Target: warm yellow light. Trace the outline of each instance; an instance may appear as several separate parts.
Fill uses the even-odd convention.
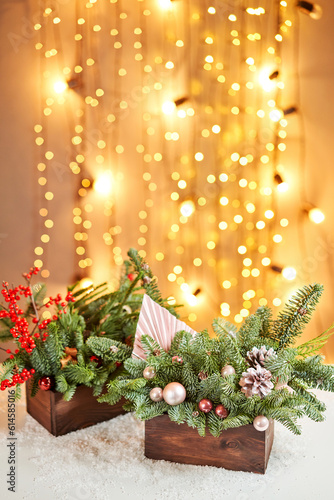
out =
[[[198,300],[196,296],[192,294],[188,293],[186,295],[185,293],[185,298],[189,305],[192,307],[196,306],[198,302]]]
[[[172,4],[172,0],[159,0],[159,5],[160,3],[161,8],[168,9],[170,8]]]
[[[277,185],[277,190],[282,193],[287,191],[289,188],[289,184],[286,182],[281,182],[281,183]]]
[[[297,274],[297,272],[295,268],[291,267],[284,267],[282,271],[282,275],[285,279],[289,280],[293,280],[296,278]]]
[[[65,91],[68,87],[67,83],[63,81],[58,81],[53,84],[54,91],[58,94],[60,94]]]
[[[181,214],[185,217],[189,217],[194,213],[195,209],[195,203],[191,200],[186,200],[181,204],[180,209]]]
[[[168,115],[173,113],[176,107],[175,103],[172,101],[167,101],[163,103],[162,108],[163,113]]]
[[[316,224],[318,224],[324,221],[325,217],[324,213],[318,208],[312,208],[308,213],[309,219]]]
[[[246,246],[242,245],[238,247],[238,253],[240,254],[244,254],[248,251],[247,250]]]
[[[79,286],[81,289],[85,289],[93,286],[93,281],[89,278],[84,278],[79,282]],[[86,291],[89,292],[89,290]]]
[[[95,180],[93,184],[93,187],[95,191],[102,195],[106,196],[111,194],[113,185],[113,178],[112,173],[109,169],[105,171],[100,173]]]
[[[283,112],[281,110],[277,109],[273,109],[269,114],[271,120],[275,122],[278,122],[283,116]]]
[[[272,72],[267,68],[265,68],[260,72],[258,80],[260,85],[265,92],[269,92],[273,90],[276,86],[276,85],[275,81],[270,79],[269,77]]]

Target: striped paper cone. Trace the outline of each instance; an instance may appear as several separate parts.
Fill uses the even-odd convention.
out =
[[[152,300],[148,295],[144,295],[136,331],[133,351],[132,356],[145,360],[147,356],[141,344],[141,339],[142,335],[147,335],[152,337],[166,352],[170,349],[172,340],[177,332],[183,330],[189,332],[194,336],[197,332],[192,329],[184,322],[179,320],[166,309],[162,307]]]

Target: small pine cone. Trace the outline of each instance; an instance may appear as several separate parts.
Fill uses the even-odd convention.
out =
[[[145,284],[149,284],[151,282],[151,278],[148,276],[144,276],[143,279],[143,283]]]
[[[256,394],[262,398],[268,395],[271,391],[274,386],[270,379],[272,375],[270,371],[264,368],[257,364],[256,368],[250,368],[245,372],[243,372],[242,377],[239,382],[239,384],[242,388],[241,390],[247,397],[251,397]]]
[[[298,313],[302,316],[306,315],[308,311],[306,308],[302,307],[298,309]]]
[[[200,373],[199,371],[198,377],[200,380],[204,380],[208,378],[208,373],[206,372],[201,371]]]
[[[265,346],[263,346],[259,349],[255,347],[250,351],[248,351],[245,359],[247,363],[250,367],[256,368],[258,366],[264,367],[264,362],[271,357],[276,356],[276,354],[272,347],[268,351]]]
[[[141,266],[142,269],[147,272],[147,270],[148,272],[150,268],[148,264],[147,263],[143,263]]]
[[[199,411],[194,411],[192,414],[193,417],[198,417],[199,415]]]
[[[110,348],[110,351],[113,353],[117,353],[119,350],[117,346],[112,345]]]

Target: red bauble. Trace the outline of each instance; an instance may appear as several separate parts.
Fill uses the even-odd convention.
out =
[[[215,408],[215,412],[218,417],[223,419],[227,417],[229,415],[229,411],[221,404]]]
[[[213,407],[211,400],[207,399],[202,399],[199,403],[199,410],[205,413],[207,413],[211,411]]]
[[[39,379],[38,384],[40,389],[45,391],[50,390],[52,383],[51,378],[49,377],[41,377],[43,378]]]

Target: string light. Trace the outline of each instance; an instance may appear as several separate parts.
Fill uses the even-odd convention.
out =
[[[282,276],[287,280],[291,281],[295,279],[297,275],[297,272],[295,268],[291,267],[284,267],[282,270]]]
[[[115,264],[122,265],[127,238],[121,223],[124,204],[118,186],[122,179],[126,180],[126,188],[136,182],[137,196],[127,202],[128,208],[137,210],[139,224],[133,230],[142,257],[155,258],[160,281],[169,280],[174,300],[187,281],[196,280],[203,289],[200,299],[188,287],[186,303],[199,308],[210,299],[226,317],[231,316],[240,322],[256,307],[270,302],[270,273],[273,247],[282,241],[287,219],[278,219],[275,204],[276,190],[283,193],[288,188],[283,169],[277,163],[285,153],[289,115],[297,111],[297,107],[281,108],[284,85],[281,72],[281,45],[292,23],[286,16],[284,2],[273,4],[273,8],[232,6],[228,14],[229,29],[225,32],[218,28],[216,7],[200,5],[191,11],[189,19],[183,1],[159,0],[160,10],[142,9],[142,1],[138,6],[138,25],[130,28],[136,38],[131,44],[133,72],[126,58],[129,53],[123,35],[129,27],[128,17],[117,0],[107,3],[112,23],[105,34],[101,2],[92,1],[81,3],[74,21],[76,55],[71,65],[67,60],[55,71],[54,63],[61,60],[61,43],[55,47],[49,24],[41,23],[36,31],[48,32],[48,40],[36,49],[48,65],[49,76],[44,80],[49,90],[55,75],[63,75],[52,93],[46,97],[43,112],[50,123],[60,102],[76,106],[74,122],[71,126],[69,171],[76,177],[78,195],[73,213],[74,235],[79,266],[82,271],[93,265],[87,249],[88,238],[98,256],[95,222],[102,225],[97,208],[106,216],[101,233]],[[191,51],[188,24],[198,30],[198,42],[201,46],[200,63],[189,55],[186,71],[180,71],[181,52]],[[106,88],[98,55],[108,37],[111,41],[110,62],[112,77]],[[131,163],[126,126],[138,118],[135,147],[136,167],[129,177],[127,167]],[[167,30],[164,46],[152,56],[150,38],[152,32],[151,22]],[[36,131],[35,142],[45,156],[40,163],[52,162],[55,151],[48,143],[46,133]],[[45,202],[52,203],[53,194],[46,171],[40,169],[38,181]],[[241,287],[248,291],[242,309],[235,307],[235,297]],[[203,276],[208,279],[212,298],[224,293],[224,303],[210,298],[202,286]],[[53,19],[52,30],[57,30],[67,20],[50,13]],[[54,222],[47,211],[43,219],[51,229]],[[44,259],[45,251],[39,241],[36,255]],[[224,63],[231,59],[243,61],[233,68]],[[268,28],[264,29],[258,18],[265,14]],[[94,262],[93,273],[104,263]],[[165,275],[165,269],[171,262],[173,270]],[[216,49],[224,45],[224,58]],[[48,242],[49,235],[44,232],[42,242]],[[170,15],[175,7],[179,16]],[[75,90],[77,94],[66,92],[66,88]]]
[[[195,204],[193,200],[186,200],[182,202],[180,206],[180,210],[181,214],[185,217],[189,217],[194,213],[196,206],[195,208]]]
[[[324,214],[320,209],[316,207],[313,207],[309,209],[306,209],[309,218],[313,223],[318,224],[322,223],[325,219],[325,215]]]
[[[63,81],[56,81],[53,86],[54,90],[57,94],[60,94],[64,92],[68,87],[67,83]]]
[[[107,170],[97,175],[96,179],[94,180],[93,187],[96,192],[104,196],[110,196],[113,190],[113,176],[111,170]]]

